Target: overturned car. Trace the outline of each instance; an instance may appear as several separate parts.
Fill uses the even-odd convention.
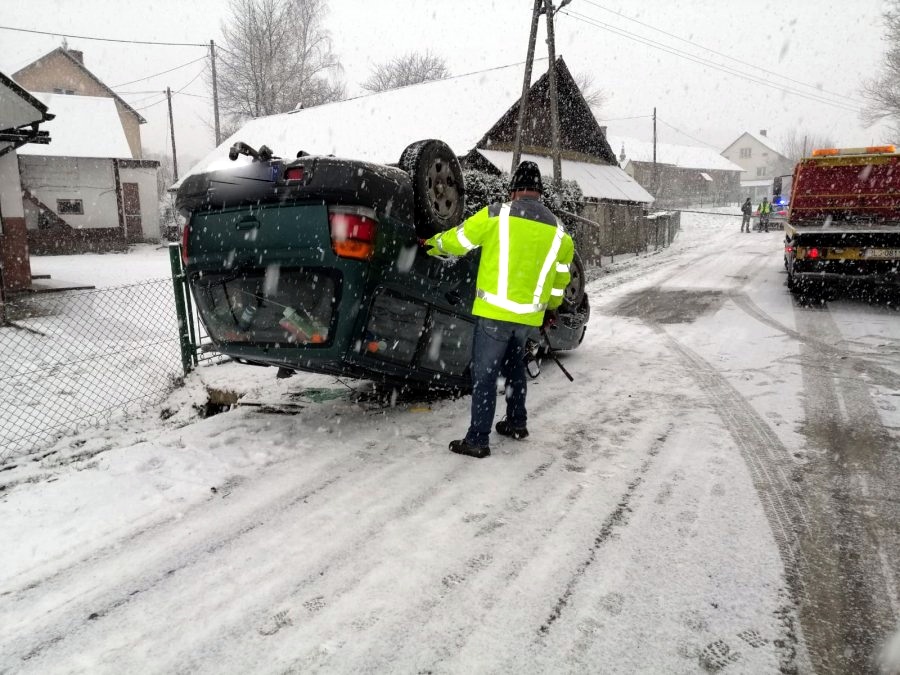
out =
[[[464,391],[470,388],[469,366],[474,319],[470,312],[475,293],[478,250],[463,258],[448,260],[428,256],[418,242],[461,222],[465,204],[463,177],[457,158],[443,141],[423,140],[406,147],[396,167],[300,152],[295,159],[280,159],[264,146],[258,150],[237,142],[231,149],[229,164],[187,177],[179,188],[175,204],[188,220],[182,235],[182,258],[188,283],[203,322],[217,350],[241,362],[366,379],[412,389],[428,388]],[[531,346],[533,355],[552,344],[554,350],[573,350],[582,341],[590,313],[582,267],[577,252],[558,321],[545,338],[536,329]]]

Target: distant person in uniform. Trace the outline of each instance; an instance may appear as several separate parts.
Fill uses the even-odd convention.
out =
[[[753,211],[750,197],[748,197],[741,207],[742,215],[743,213],[741,228],[741,232],[750,232],[751,215]]]
[[[759,231],[763,231],[768,232],[769,220],[771,212],[771,205],[765,196],[758,208],[760,221],[759,224]]]

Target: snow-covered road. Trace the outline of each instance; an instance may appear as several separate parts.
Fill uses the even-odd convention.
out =
[[[900,508],[895,487],[900,471],[900,316],[892,307],[842,299],[822,308],[799,307],[784,288],[779,233],[740,234],[734,217],[684,214],[684,230],[670,250],[621,263],[589,284],[593,314],[585,343],[563,359],[576,381],[570,384],[551,362],[529,387],[530,437],[522,442],[495,438],[490,459],[475,460],[450,454],[446,444],[466,431],[469,399],[379,404],[323,376],[301,376],[276,382],[274,371],[236,365],[204,369],[172,397],[164,419],[140,418],[71,438],[67,450],[4,473],[0,501],[0,672],[484,672],[874,672],[881,647],[895,633],[900,615]],[[203,383],[226,386],[273,407],[243,406],[201,421],[190,407],[203,399]]]

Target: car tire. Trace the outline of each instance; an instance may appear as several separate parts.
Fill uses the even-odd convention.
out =
[[[457,158],[447,144],[439,140],[430,139],[416,142],[410,145],[403,151],[398,166],[409,174],[413,185],[415,226],[417,235],[421,238],[429,238],[440,232],[455,227],[462,221],[465,203],[465,192],[462,171]]]
[[[561,308],[562,311],[575,313],[577,311],[585,295],[585,286],[586,284],[583,264],[577,252],[575,252],[570,268],[570,281],[564,292]]]

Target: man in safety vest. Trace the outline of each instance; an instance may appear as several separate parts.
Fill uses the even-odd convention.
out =
[[[758,211],[760,219],[759,226],[759,232],[763,231],[768,232],[769,219],[771,212],[771,205],[765,196],[759,206]]]
[[[427,240],[428,254],[461,256],[481,246],[481,253],[476,284],[477,292],[472,311],[476,318],[471,366],[473,385],[470,426],[464,439],[450,442],[450,451],[480,459],[490,455],[489,440],[496,404],[496,385],[499,374],[506,377],[506,419],[497,423],[496,432],[517,440],[527,437],[525,345],[528,334],[535,327],[548,325],[555,321],[555,310],[562,302],[564,290],[570,281],[569,267],[574,255],[574,243],[557,218],[539,199],[543,189],[539,168],[535,163],[524,161],[516,169],[510,185],[509,203],[487,206],[462,223]]]

